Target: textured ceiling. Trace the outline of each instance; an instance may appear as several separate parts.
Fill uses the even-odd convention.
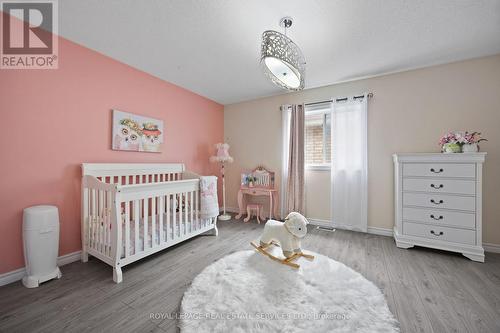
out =
[[[260,38],[263,31],[269,29],[281,30],[278,24],[282,16],[293,16],[294,23],[288,34],[302,49],[307,61],[306,89],[357,78],[500,53],[500,0],[343,0],[142,0],[59,0],[60,32],[62,36],[165,80],[186,88],[223,104],[227,104],[285,92],[266,80],[259,67]]]

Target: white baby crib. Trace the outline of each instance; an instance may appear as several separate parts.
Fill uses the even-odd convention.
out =
[[[81,165],[83,170],[82,189],[82,261],[86,263],[89,254],[105,262],[113,267],[113,279],[117,284],[122,281],[122,267],[194,236],[210,231],[212,235],[217,235],[216,218],[204,219],[200,217],[200,180],[198,175],[185,171],[184,164],[90,164],[86,163]]]

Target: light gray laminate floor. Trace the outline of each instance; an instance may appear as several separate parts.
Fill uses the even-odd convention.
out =
[[[24,288],[20,281],[0,288],[0,332],[78,332],[82,331],[113,332],[175,332],[177,321],[164,316],[178,310],[183,293],[197,274],[210,263],[234,251],[250,249],[249,241],[258,238],[263,226],[251,223],[229,221],[219,223],[219,237],[200,236],[126,267],[123,274],[123,284],[114,284],[112,280],[112,268],[93,258],[87,263],[76,262],[62,267],[63,276],[61,280],[49,282],[36,289]],[[311,229],[303,243],[304,248],[326,255],[347,265],[359,272],[379,286],[385,295],[390,308],[400,322],[402,332],[500,332],[500,254],[487,254],[485,263],[475,263],[457,254],[420,248],[405,250],[396,248],[393,238],[338,230],[334,233]],[[151,318],[153,314],[164,318]]]

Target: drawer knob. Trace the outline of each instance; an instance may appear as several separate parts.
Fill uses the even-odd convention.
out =
[[[431,199],[430,202],[437,205],[444,203],[444,201],[443,200],[439,200],[437,203],[434,199]]]
[[[434,173],[441,173],[445,170],[441,168],[440,168],[437,172],[434,168],[431,168],[430,171]]]
[[[444,217],[440,215],[439,217],[434,216],[436,215],[431,214],[430,217],[431,218],[435,220],[442,220]]]
[[[430,233],[436,236],[440,236],[444,234],[443,233],[441,230],[439,233],[437,233],[433,230],[431,230]]]
[[[444,185],[442,184],[437,185],[433,184],[431,184],[430,187],[436,189],[440,189],[444,187]]]

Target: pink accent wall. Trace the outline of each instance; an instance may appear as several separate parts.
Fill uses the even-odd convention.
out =
[[[214,151],[213,144],[223,141],[223,106],[187,90],[166,82],[60,37],[59,42],[59,70],[0,70],[0,113],[1,117],[0,144],[0,274],[20,268],[24,266],[22,242],[22,210],[26,207],[39,204],[51,204],[59,207],[61,226],[59,255],[81,250],[80,227],[80,196],[81,162],[184,162],[188,169],[204,174],[218,174],[217,164],[209,164],[209,157]],[[123,152],[111,150],[111,117],[113,108],[164,120],[165,130],[164,152],[160,153]]]

